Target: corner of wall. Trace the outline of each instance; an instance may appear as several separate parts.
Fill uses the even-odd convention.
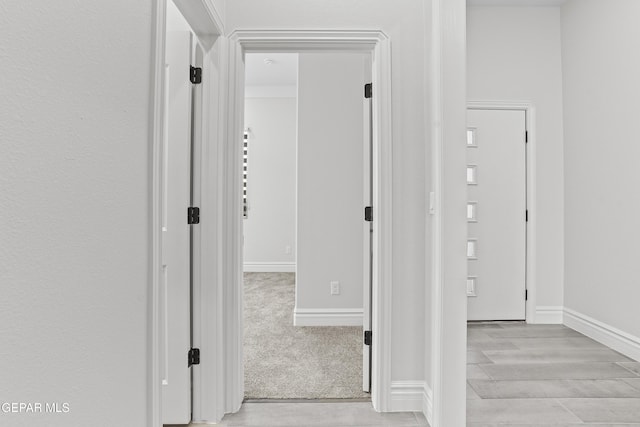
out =
[[[570,328],[575,330],[635,360],[640,362],[640,337],[632,335],[603,322],[576,311],[568,308],[564,308],[564,324]]]
[[[390,412],[422,412],[431,426],[432,423],[432,417],[433,403],[431,387],[424,381],[417,381],[393,381],[391,384],[391,405]]]
[[[563,306],[536,306],[534,319],[533,324],[563,324],[564,317]]]

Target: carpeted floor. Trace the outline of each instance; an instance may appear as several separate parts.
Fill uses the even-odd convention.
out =
[[[244,273],[244,342],[245,398],[250,399],[328,399],[367,398],[369,394],[362,392],[362,327],[293,327],[293,317],[295,290],[295,273]]]

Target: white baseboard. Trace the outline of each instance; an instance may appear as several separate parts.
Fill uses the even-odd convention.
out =
[[[393,381],[391,385],[391,401],[390,412],[422,412],[425,416],[430,424],[432,420],[432,392],[429,386],[423,381]]]
[[[422,411],[429,425],[433,425],[433,395],[432,390],[425,382],[423,400]]]
[[[244,263],[243,268],[243,272],[296,272],[296,262],[282,262],[278,263],[272,262],[252,262],[250,263]]]
[[[640,338],[627,333],[583,314],[567,308],[564,308],[564,324],[569,327],[637,361],[640,361]]]
[[[294,308],[294,326],[363,326],[363,309],[306,309]]]
[[[534,324],[563,324],[563,306],[537,306],[535,312]]]

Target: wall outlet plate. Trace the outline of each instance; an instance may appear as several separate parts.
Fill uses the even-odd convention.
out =
[[[340,293],[340,285],[339,281],[331,281],[330,284],[330,294],[333,295],[339,295]]]

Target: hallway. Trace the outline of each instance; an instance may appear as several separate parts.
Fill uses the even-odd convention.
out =
[[[468,325],[467,384],[467,427],[547,426],[640,426],[640,364],[577,332],[562,325],[529,325],[518,322],[499,323],[472,323]]]

